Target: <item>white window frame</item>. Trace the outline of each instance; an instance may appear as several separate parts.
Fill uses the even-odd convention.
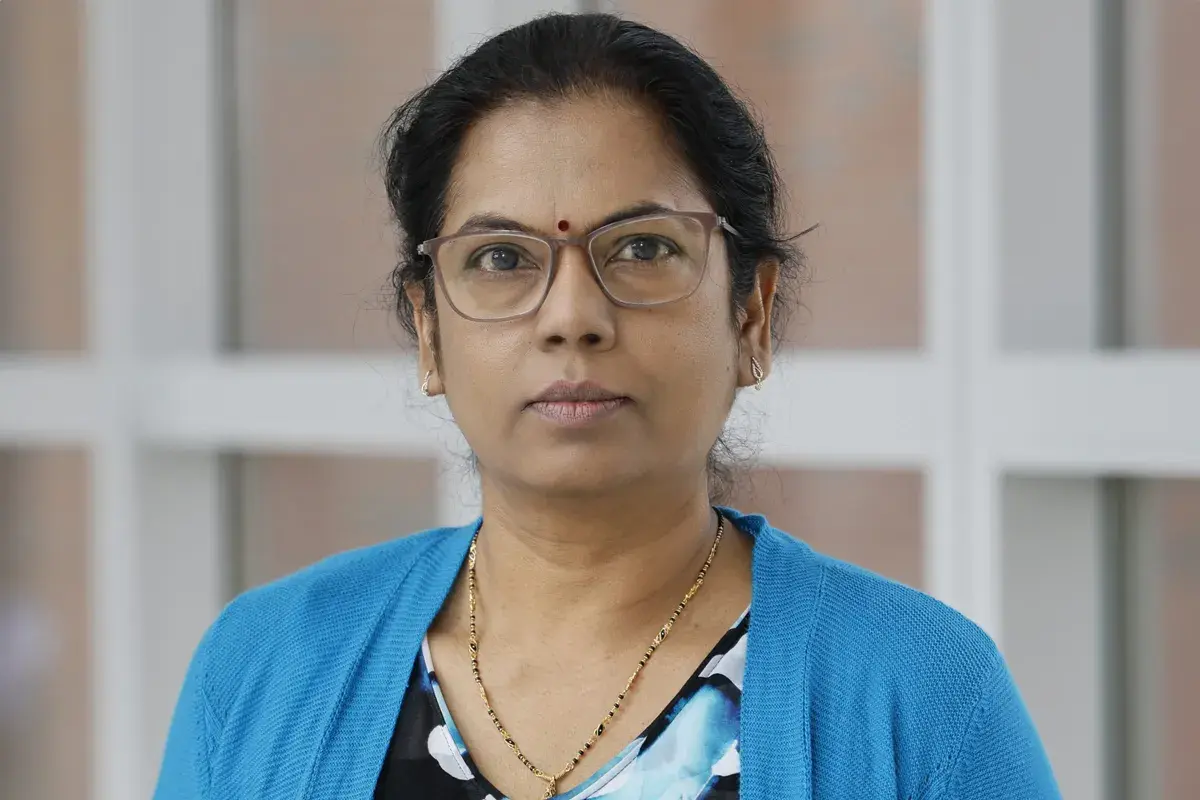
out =
[[[174,697],[193,646],[228,594],[218,453],[262,449],[444,457],[446,442],[406,409],[418,377],[405,357],[281,356],[219,353],[223,173],[217,0],[92,0],[86,4],[88,352],[78,357],[0,357],[0,446],[81,445],[91,454],[92,770],[95,800],[148,796]],[[1037,197],[1005,195],[1011,168],[1001,76],[1026,53],[1001,36],[1001,0],[926,0],[924,74],[924,348],[909,352],[809,352],[788,357],[754,403],[765,412],[765,462],[819,468],[909,468],[924,473],[926,588],[1001,638],[1006,586],[1017,585],[1002,569],[1003,476],[1200,475],[1200,354],[1078,349],[1023,354],[1000,347],[1006,210],[1011,202],[1038,203]],[[556,4],[530,0],[439,0],[435,22],[441,63],[488,30]],[[1073,246],[1097,222],[1085,203],[1079,228],[1065,231],[1066,253],[1048,243],[1036,268],[1093,270],[1095,253]],[[1102,744],[1090,742],[1058,767],[1065,786],[1099,787],[1102,775],[1088,762]],[[450,487],[439,501],[444,522],[460,521],[469,510],[459,487]],[[1094,20],[1087,1],[1069,0],[1057,35],[1068,36],[1074,22]],[[1086,170],[1063,191],[1085,200],[1095,194],[1094,176]],[[1053,73],[1048,80],[1085,90],[1093,74]],[[1093,125],[1086,102],[1065,121],[1087,130]],[[1078,507],[1085,533],[1100,524]],[[1028,85],[1034,103],[1051,90]]]

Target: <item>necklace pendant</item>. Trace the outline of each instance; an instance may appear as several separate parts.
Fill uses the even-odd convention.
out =
[[[543,796],[543,800],[549,800],[557,794],[556,787],[556,779],[550,778],[548,784],[547,788]]]

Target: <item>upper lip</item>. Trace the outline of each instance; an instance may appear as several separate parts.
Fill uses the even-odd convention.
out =
[[[530,401],[531,403],[546,402],[598,402],[619,399],[627,399],[625,396],[607,389],[601,385],[592,381],[573,382],[560,380],[549,385],[539,394]]]

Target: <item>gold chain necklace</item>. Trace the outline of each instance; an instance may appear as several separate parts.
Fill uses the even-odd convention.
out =
[[[513,738],[504,727],[491,705],[481,678],[478,661],[479,648],[476,618],[476,564],[478,531],[471,541],[468,560],[469,649],[473,677],[487,712],[496,729],[517,758],[534,776],[548,783],[543,799],[547,800],[557,794],[557,783],[574,769],[583,757],[594,745],[617,713],[635,681],[646,664],[668,635],[680,615],[702,585],[714,559],[724,531],[724,518],[718,512],[718,524],[712,547],[694,583],[666,622],[654,638],[607,714],[566,766],[557,773],[547,773],[532,763],[523,753]]]

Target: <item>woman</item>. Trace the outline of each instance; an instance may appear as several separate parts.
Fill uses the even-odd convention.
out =
[[[928,597],[819,554],[759,518],[712,506],[719,438],[737,391],[762,384],[801,263],[783,227],[779,179],[759,126],[711,68],[672,37],[605,15],[559,15],[524,24],[487,41],[397,111],[386,132],[386,186],[404,241],[396,279],[400,319],[417,339],[421,391],[444,396],[476,457],[482,486],[483,518],[463,528],[434,530],[340,556],[236,599],[207,633],[192,664],[171,729],[157,798],[583,798],[1050,798],[1059,796],[1043,751],[1001,656],[980,629]]]

